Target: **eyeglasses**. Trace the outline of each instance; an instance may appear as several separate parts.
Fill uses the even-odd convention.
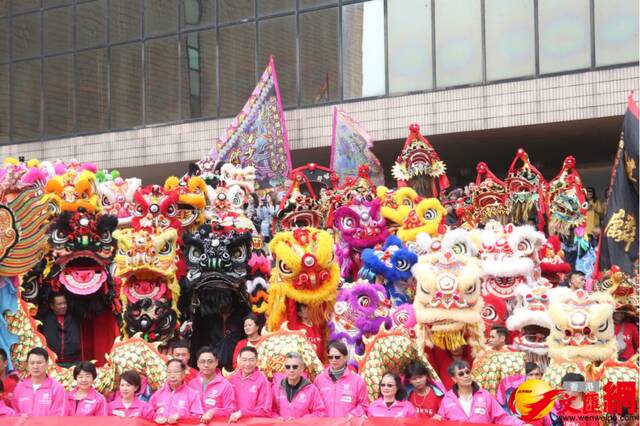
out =
[[[338,360],[342,358],[342,355],[328,355],[328,359],[331,360]]]
[[[455,374],[459,377],[463,377],[471,375],[470,374],[470,370],[466,369],[467,370],[459,371]]]
[[[202,360],[198,360],[198,364],[206,364],[204,365],[210,364],[214,364],[215,360],[211,359],[200,359]]]
[[[284,366],[286,370],[296,370],[301,366],[297,365],[286,365]]]
[[[381,383],[380,386],[382,388],[393,388],[397,386],[394,384],[385,383]]]

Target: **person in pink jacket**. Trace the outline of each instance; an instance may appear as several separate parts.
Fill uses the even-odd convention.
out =
[[[273,387],[273,416],[286,420],[305,417],[326,417],[326,409],[318,388],[301,375],[305,367],[301,355],[297,352],[288,352],[285,357],[285,363],[286,377],[279,382],[274,382]]]
[[[369,406],[367,415],[371,417],[410,418],[417,418],[417,413],[415,408],[410,402],[405,400],[406,394],[400,377],[396,374],[388,372],[383,375],[379,385],[379,398],[372,402]]]
[[[511,393],[517,389],[525,380],[541,380],[543,375],[539,365],[533,362],[525,362],[525,375],[520,374],[504,378],[500,383],[496,392],[496,399],[503,408],[507,406],[507,402]]]
[[[255,348],[251,346],[245,346],[239,351],[238,360],[240,370],[233,374],[229,380],[235,392],[237,406],[237,410],[230,415],[229,422],[236,422],[242,417],[270,417],[271,413],[272,397],[270,384],[264,374],[257,369],[257,352]]]
[[[324,403],[327,410],[327,417],[361,417],[366,415],[368,404],[368,397],[366,385],[362,378],[347,367],[348,354],[348,350],[345,344],[341,341],[336,341],[329,342],[328,349],[328,353],[329,367],[316,377],[314,383],[320,391]]]
[[[0,417],[2,417],[15,416],[16,414],[15,410],[14,410],[10,407],[6,405],[5,401],[1,398],[0,399]],[[1,380],[0,381],[0,395],[3,396],[4,392],[4,386]]]
[[[141,380],[140,376],[137,372],[129,370],[124,372],[120,375],[119,392],[115,399],[108,404],[107,410],[109,416],[128,417],[139,417],[153,421],[154,415],[152,407],[147,403],[137,398],[136,395],[139,391],[141,386]]]
[[[179,419],[200,418],[203,412],[200,396],[197,391],[184,384],[186,372],[186,366],[179,359],[170,359],[167,363],[167,381],[157,392],[153,394],[149,402],[154,412],[154,421],[159,424],[170,423],[177,423]]]
[[[189,382],[189,386],[197,392],[200,398],[204,412],[200,419],[202,423],[209,423],[213,417],[227,417],[236,410],[235,396],[233,388],[229,382],[224,378],[218,369],[218,357],[214,350],[209,346],[205,346],[198,351],[196,359],[199,373],[194,379]]]
[[[12,402],[13,407],[19,414],[30,416],[60,416],[64,415],[65,399],[66,401],[65,391],[62,385],[47,375],[47,365],[49,358],[47,351],[43,348],[37,347],[28,352],[27,361],[29,376],[15,386]]]
[[[481,388],[472,378],[469,364],[462,360],[455,360],[449,367],[448,372],[454,382],[452,389],[447,392],[441,402],[438,415],[433,418],[474,423],[488,423],[510,425],[522,425],[523,422],[507,414],[493,396],[487,391]]]
[[[66,396],[65,411],[65,416],[107,416],[107,404],[104,396],[95,390],[93,383],[97,375],[96,367],[90,362],[86,361],[81,361],[74,369],[73,375],[77,385],[72,391],[68,392]]]

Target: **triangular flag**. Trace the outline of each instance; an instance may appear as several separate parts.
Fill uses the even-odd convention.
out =
[[[241,111],[234,119],[211,151],[211,156],[217,156],[217,161],[230,163],[244,167],[253,166],[256,170],[256,185],[258,190],[278,187],[283,185],[291,169],[291,162],[286,127],[273,57],[270,57],[269,63],[253,92]]]
[[[334,112],[331,155],[330,168],[335,171],[338,176],[344,180],[349,177],[357,178],[359,167],[366,164],[369,168],[369,177],[376,186],[384,185],[384,171],[378,159],[371,150],[373,146],[373,141],[370,135],[352,118],[344,112],[334,106]]]

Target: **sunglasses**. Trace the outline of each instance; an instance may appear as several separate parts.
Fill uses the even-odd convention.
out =
[[[380,386],[382,388],[393,388],[397,386],[394,384],[385,383],[381,383]]]
[[[467,370],[460,371],[455,374],[459,377],[464,377],[470,375],[470,370],[466,369]]]
[[[340,355],[328,355],[328,359],[333,360],[338,360],[342,358],[342,356]]]
[[[286,365],[284,366],[286,370],[296,370],[301,366],[297,365]]]

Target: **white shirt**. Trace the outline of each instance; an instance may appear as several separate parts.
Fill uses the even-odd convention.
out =
[[[466,399],[462,397],[458,398],[461,405],[467,417],[469,417],[470,416],[473,399],[473,396],[469,397],[471,398]]]

